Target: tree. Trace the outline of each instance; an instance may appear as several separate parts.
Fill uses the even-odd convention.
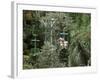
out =
[[[71,42],[70,40],[71,44],[69,46],[69,54],[70,52],[69,61],[69,66],[86,66],[91,64],[87,62],[90,60],[91,56],[90,55],[90,41],[91,43],[90,39],[91,41],[90,35],[91,37],[90,30],[90,14],[77,14],[77,12],[75,17],[74,15],[74,20],[75,20],[72,26],[72,30],[71,28],[70,31],[71,36],[70,34],[71,40],[70,38]]]
[[[23,13],[23,58],[24,62],[23,63],[24,67],[23,67],[24,69],[39,68],[46,68],[61,67],[65,67],[82,66],[86,66],[91,65],[91,45],[91,27],[91,15],[88,13],[78,13],[60,12],[38,11],[24,10]],[[59,38],[64,38],[63,42],[64,41],[66,41],[68,43],[68,47],[66,48],[60,46],[58,42]]]
[[[60,67],[64,67],[65,65],[64,66],[62,62],[61,64],[58,57],[59,55],[56,51],[56,47],[49,42],[46,42],[43,47],[42,46],[41,52],[39,56],[38,60],[36,64],[37,68],[53,68]]]

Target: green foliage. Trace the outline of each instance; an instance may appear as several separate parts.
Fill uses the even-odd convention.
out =
[[[30,57],[26,55],[23,55],[23,69],[32,69],[32,65],[28,63],[30,62],[29,61]]]
[[[46,68],[63,67],[67,67],[82,66],[86,66],[91,65],[91,15],[87,13],[76,13],[58,12],[54,12],[38,11],[24,10],[23,13],[23,56],[24,54],[23,61],[23,69],[41,68]],[[63,32],[65,32],[69,35],[65,36],[65,37],[68,42],[68,47],[67,49],[63,49],[60,47],[59,46],[58,39],[62,36],[59,34]],[[35,42],[31,40],[36,40],[34,39],[38,40],[35,46]],[[52,42],[51,40],[52,38]]]
[[[65,66],[63,64],[59,62],[59,60],[58,55],[59,55],[56,51],[56,47],[50,43],[49,42],[45,42],[45,43],[41,50],[41,54],[39,56],[37,63],[38,68],[50,68],[61,67]]]
[[[91,37],[90,32],[90,19],[88,14],[80,14],[80,17],[79,15],[78,20],[77,18],[75,23],[72,23],[77,25],[72,25],[72,29],[70,31],[71,35],[70,36],[71,38],[70,39],[71,43],[69,47],[70,56],[69,57],[69,66],[79,66],[84,65],[84,66],[88,65],[88,61],[90,58],[90,39],[91,41],[90,35]],[[81,24],[79,23],[80,21],[79,21],[81,18]]]

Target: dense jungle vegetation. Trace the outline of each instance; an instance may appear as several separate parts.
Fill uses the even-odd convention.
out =
[[[65,67],[69,67],[86,66],[91,66],[91,14],[89,13],[79,13],[63,12],[39,11],[23,10],[23,69],[27,69],[44,68],[50,68]]]

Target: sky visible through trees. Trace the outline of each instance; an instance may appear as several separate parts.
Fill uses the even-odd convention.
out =
[[[33,69],[44,68],[48,68],[67,67],[91,66],[91,14],[89,13],[85,13],[63,12],[45,11],[37,11],[27,10],[23,10],[23,69]]]

